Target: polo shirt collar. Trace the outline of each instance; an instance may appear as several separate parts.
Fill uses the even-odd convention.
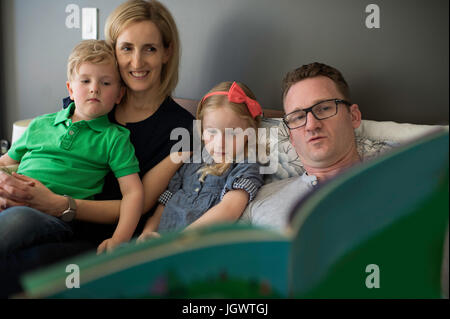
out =
[[[71,117],[73,113],[75,108],[75,104],[72,102],[68,107],[58,112],[55,119],[54,124],[54,126],[66,121]]]
[[[106,113],[105,115],[89,121],[85,121],[90,127],[92,129],[96,131],[101,132],[107,129],[107,127],[111,125],[110,120],[109,122],[108,116]]]
[[[92,129],[99,132],[104,131],[110,124],[111,123],[108,118],[108,115],[104,115],[100,117],[89,121],[81,121],[79,122],[84,122]],[[60,111],[57,115],[55,119],[54,124],[55,126],[70,119],[74,112],[75,108],[75,104],[73,101],[67,108]]]

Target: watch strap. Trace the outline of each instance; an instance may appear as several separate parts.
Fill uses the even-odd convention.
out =
[[[62,213],[59,217],[61,219],[66,222],[68,222],[72,221],[75,217],[77,209],[77,206],[75,200],[71,197],[67,195],[63,195],[68,199],[68,208],[64,211]]]
[[[67,210],[71,210],[76,211],[77,207],[75,200],[71,197],[67,195],[63,195],[68,199],[69,206]]]

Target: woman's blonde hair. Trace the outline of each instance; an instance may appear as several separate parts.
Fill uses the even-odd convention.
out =
[[[252,128],[256,132],[260,124],[261,116],[257,116],[256,118],[252,117],[246,103],[234,103],[229,101],[227,95],[213,95],[203,100],[198,104],[196,116],[197,120],[200,120],[201,125],[199,134],[202,136],[203,128],[203,119],[206,111],[218,109],[224,107],[230,108],[232,111],[247,122],[248,128]],[[202,167],[198,172],[202,174],[199,179],[202,183],[207,175],[214,175],[219,176],[228,170],[231,165],[231,163],[222,162],[224,163],[216,163]],[[207,94],[219,91],[229,91],[233,83],[234,82],[221,82],[221,83],[212,88]],[[249,98],[256,100],[256,96],[254,94],[245,84],[239,82],[235,82],[245,93]],[[247,154],[247,144],[245,151]]]
[[[166,7],[158,1],[154,0],[130,0],[118,6],[107,18],[105,29],[105,37],[108,44],[115,48],[119,36],[123,30],[132,24],[144,21],[150,21],[155,24],[161,34],[164,48],[170,51],[170,56],[168,62],[163,65],[161,73],[161,86],[159,99],[163,99],[172,94],[178,82],[180,57],[180,43],[178,30],[174,19]]]
[[[78,72],[81,64],[89,62],[95,64],[100,64],[109,62],[114,64],[117,69],[117,64],[113,48],[108,45],[105,41],[101,40],[84,40],[75,46],[70,55],[68,59],[67,70],[67,75],[68,81],[72,81],[74,73]]]

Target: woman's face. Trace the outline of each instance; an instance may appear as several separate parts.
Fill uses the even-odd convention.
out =
[[[161,77],[162,66],[168,62],[169,58],[169,50],[165,49],[163,45],[161,33],[153,22],[149,21],[140,21],[132,24],[123,30],[119,35],[116,42],[116,53],[119,67],[122,78],[129,89],[133,92],[142,92],[156,90],[160,87]]]

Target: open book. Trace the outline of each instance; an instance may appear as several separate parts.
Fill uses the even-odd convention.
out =
[[[371,161],[356,166],[324,184],[301,200],[291,215],[290,231],[282,234],[266,229],[240,224],[222,225],[181,233],[174,233],[137,245],[132,243],[111,253],[97,256],[93,252],[23,276],[22,281],[27,297],[77,298],[441,298],[440,280],[444,238],[448,228],[449,174],[448,170],[449,140],[448,132],[444,130],[423,137]]]

